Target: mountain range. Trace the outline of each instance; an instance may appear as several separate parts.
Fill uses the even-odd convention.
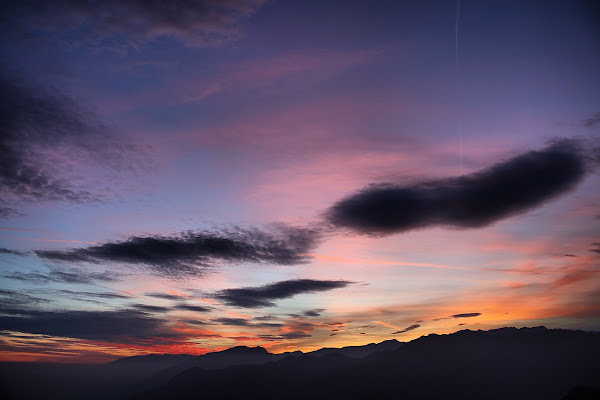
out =
[[[535,327],[531,328],[503,328],[486,331],[463,330],[449,335],[427,335],[406,343],[392,340],[360,346],[322,349],[308,353],[296,352],[273,354],[263,348],[239,346],[201,356],[181,355],[148,355],[123,358],[106,364],[87,365],[27,363],[0,363],[0,397],[7,399],[46,399],[50,398],[73,399],[224,399],[252,398],[269,399],[352,399],[356,398],[449,399],[544,399],[569,400],[600,399],[600,333]]]

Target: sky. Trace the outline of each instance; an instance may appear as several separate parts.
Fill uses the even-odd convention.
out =
[[[392,339],[407,341],[426,334],[515,326],[600,330],[600,138],[600,13],[593,1],[388,1],[194,0],[160,1],[29,0],[3,2],[0,26],[2,119],[0,133],[0,361],[101,363],[127,356],[155,353],[202,354],[240,345],[261,346],[275,353],[364,344]]]

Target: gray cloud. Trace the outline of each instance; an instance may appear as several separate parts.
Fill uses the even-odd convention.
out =
[[[168,2],[157,0],[60,0],[49,2],[42,0],[31,0],[20,2],[6,2],[2,9],[6,26],[30,34],[38,31],[68,33],[78,29],[89,42],[94,43],[107,39],[118,38],[134,45],[160,37],[173,37],[182,39],[189,45],[214,45],[238,36],[242,22],[256,12],[265,0],[172,0]]]
[[[174,309],[187,311],[200,312],[207,312],[211,310],[211,309],[212,308],[203,306],[195,305],[184,304],[180,304],[173,307]]]
[[[587,171],[588,155],[579,141],[565,139],[555,142],[543,150],[530,151],[481,171],[460,177],[422,182],[404,186],[388,184],[372,185],[334,204],[326,213],[327,220],[336,227],[347,228],[362,234],[384,235],[432,226],[445,226],[463,229],[483,227],[505,218],[527,211],[572,189],[584,176]]]
[[[584,120],[583,123],[584,126],[589,128],[593,128],[597,126],[600,126],[600,112],[596,112],[590,117]]]
[[[307,254],[318,242],[318,233],[311,230],[281,226],[272,232],[263,231],[258,229],[246,229],[238,228],[220,231],[185,232],[174,236],[157,236],[131,237],[123,241],[103,244],[63,251],[35,251],[39,257],[52,261],[76,263],[86,262],[91,263],[108,262],[133,264],[147,268],[154,274],[171,278],[202,275],[205,269],[224,263],[244,262],[255,263],[266,263],[278,265],[293,265],[306,262],[310,259]]]
[[[167,300],[180,300],[183,298],[180,296],[176,295],[167,293],[155,292],[147,292],[142,295],[149,297],[157,298]]]
[[[69,162],[94,163],[99,166],[120,169],[132,167],[139,147],[124,143],[111,132],[96,115],[81,106],[81,102],[66,95],[55,88],[51,89],[29,84],[21,75],[0,70],[0,97],[3,105],[0,111],[0,195],[3,199],[0,203],[0,217],[7,218],[21,214],[13,205],[29,201],[64,201],[72,203],[84,203],[99,200],[104,194],[92,193],[77,186],[66,177],[62,177],[68,170],[63,166]]]
[[[0,247],[0,254],[14,255],[19,256],[26,256],[27,254],[26,252],[18,251]]]
[[[250,287],[230,289],[226,289],[216,293],[214,297],[226,304],[232,306],[246,308],[256,308],[267,307],[275,305],[273,301],[292,297],[299,294],[333,290],[333,289],[346,287],[354,282],[339,280],[323,280],[301,279],[296,279],[278,282],[258,287]]]
[[[213,321],[211,322],[222,325],[239,326],[247,326],[251,325],[247,319],[239,318],[219,318],[212,320]]]
[[[21,281],[42,284],[51,282],[77,284],[91,284],[99,282],[115,282],[119,280],[120,274],[112,273],[107,271],[103,272],[91,272],[75,269],[64,269],[52,268],[49,273],[29,272],[14,272],[3,276],[4,278]]]
[[[165,322],[139,310],[101,311],[52,311],[18,310],[7,316],[0,316],[0,326],[4,330],[94,340],[129,343],[147,338],[159,336],[166,337],[168,333],[164,326]]]
[[[454,318],[464,318],[480,316],[482,314],[478,312],[473,312],[475,313],[465,313],[455,314],[450,317]]]
[[[402,330],[397,331],[392,334],[399,334],[404,333],[418,328],[422,325],[416,324],[409,326]]]

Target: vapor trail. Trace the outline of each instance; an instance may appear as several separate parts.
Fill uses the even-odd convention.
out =
[[[455,49],[456,71],[456,93],[457,101],[458,117],[459,139],[460,158],[461,176],[463,173],[463,160],[462,137],[462,127],[461,104],[460,81],[459,58],[458,31],[459,24],[460,18],[460,12],[461,4],[460,0],[457,0],[457,7],[455,25]]]

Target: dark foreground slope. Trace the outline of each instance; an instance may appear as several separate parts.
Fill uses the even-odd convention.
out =
[[[265,399],[365,399],[388,398],[421,399],[559,399],[567,398],[582,399],[597,398],[600,381],[600,334],[577,331],[551,330],[540,328],[506,328],[489,331],[462,331],[449,335],[430,335],[410,342],[394,351],[374,353],[362,359],[351,358],[339,353],[333,353],[318,357],[307,355],[295,356],[257,366],[236,366],[215,370],[193,367],[173,377],[165,387],[148,391],[134,397],[139,400],[156,399],[256,398]]]

